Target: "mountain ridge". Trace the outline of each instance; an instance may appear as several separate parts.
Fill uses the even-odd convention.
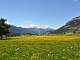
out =
[[[48,28],[49,30],[49,28],[52,29],[54,29],[52,27],[44,26],[42,26],[30,24],[31,25],[23,26],[20,27],[24,28],[41,28],[45,29]]]
[[[78,33],[80,32],[80,16],[74,18],[68,22],[63,26],[53,32],[54,34],[58,34],[71,33],[75,33],[73,32]]]
[[[21,35],[25,33],[38,34],[46,34],[48,32],[56,30],[54,29],[49,27],[41,26],[36,25],[38,26],[35,25],[31,25],[33,26],[29,25],[25,27],[18,27],[13,25],[12,24],[10,29],[9,27],[9,31],[13,33],[17,33]]]

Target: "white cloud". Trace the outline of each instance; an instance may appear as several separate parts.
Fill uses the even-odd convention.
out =
[[[29,22],[31,21],[26,21]]]
[[[26,22],[26,20],[23,21]]]
[[[70,9],[69,12],[71,11]]]
[[[5,23],[9,24],[11,24],[6,21]]]
[[[2,14],[2,16],[7,16],[4,14]]]
[[[76,2],[80,0],[78,0],[73,0],[73,2]]]
[[[24,22],[29,22],[31,21],[24,20]]]
[[[78,11],[77,13],[79,13]]]

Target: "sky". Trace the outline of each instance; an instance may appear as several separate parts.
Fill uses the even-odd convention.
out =
[[[7,23],[9,23],[16,26],[24,26],[32,24],[35,25],[43,26],[47,26],[55,28],[59,28],[64,25],[73,18],[79,16],[80,16],[80,0],[0,0],[0,18],[2,18],[7,19]]]

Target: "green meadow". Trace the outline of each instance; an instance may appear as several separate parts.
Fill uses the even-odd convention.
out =
[[[59,35],[57,36],[28,36],[14,37],[9,37],[2,40],[0,40],[0,60],[80,60],[80,35]]]

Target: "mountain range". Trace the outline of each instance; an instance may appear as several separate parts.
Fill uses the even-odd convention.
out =
[[[47,34],[45,33],[50,32],[56,30],[50,27],[44,26],[32,25],[23,26],[19,27],[13,25],[12,24],[10,29],[9,27],[9,31],[12,33],[17,33],[21,35],[25,33],[38,34]]]
[[[34,25],[30,25],[18,27],[13,25],[12,24],[10,29],[9,27],[9,31],[13,33],[24,34],[25,33],[38,34],[44,34],[48,33],[53,34],[63,34],[67,33],[71,34],[76,33],[80,33],[80,16],[73,18],[69,21],[63,26],[58,29],[54,29],[50,27],[44,26]]]
[[[80,16],[74,18],[71,18],[73,19],[68,22],[63,26],[53,32],[55,34],[60,34],[69,33],[73,34],[71,33],[80,33]]]

